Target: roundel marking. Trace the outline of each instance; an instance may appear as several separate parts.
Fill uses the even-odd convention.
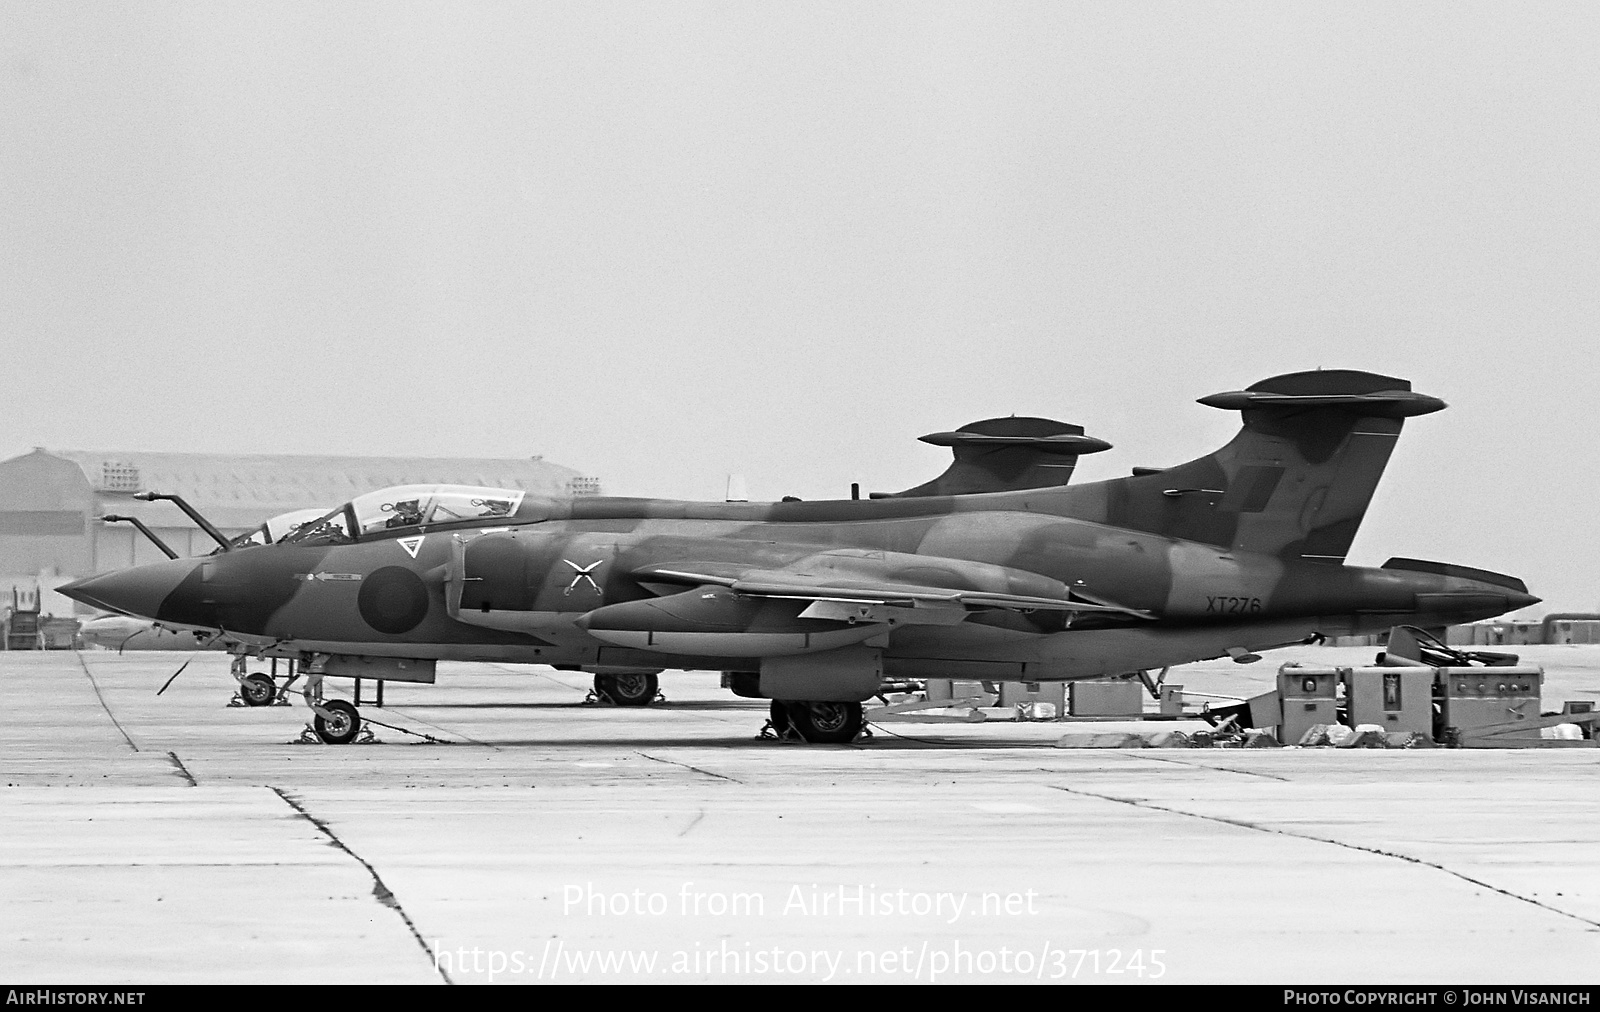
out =
[[[379,632],[395,635],[407,632],[416,627],[427,615],[429,603],[427,588],[419,576],[406,567],[390,566],[379,569],[363,578],[357,601],[360,615],[370,627]]]

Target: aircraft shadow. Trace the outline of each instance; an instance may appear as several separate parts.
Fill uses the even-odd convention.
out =
[[[697,748],[742,749],[777,746],[778,742],[757,739],[752,735],[729,738],[686,737],[682,738],[637,738],[595,737],[548,739],[481,739],[482,743],[503,748],[523,747],[553,749],[574,748],[592,752],[596,747],[628,751],[653,748]]]
[[[756,738],[753,733],[736,737],[629,738],[591,737],[545,739],[482,739],[458,744],[504,748],[574,749],[590,752],[596,749],[633,750],[656,748],[689,748],[737,751],[784,749],[805,751],[850,749],[855,751],[988,750],[1053,749],[1053,745],[1011,741],[944,740],[886,736],[881,733],[870,739],[844,745],[813,745]],[[407,741],[392,744],[415,744]],[[451,734],[447,729],[437,733]]]
[[[506,702],[436,703],[430,702],[408,703],[391,703],[388,708],[402,708],[415,710],[428,709],[560,709],[566,710],[581,709],[630,711],[640,713],[662,710],[730,710],[762,713],[768,708],[765,700],[759,706],[735,701],[677,702],[668,701],[664,703],[655,703],[648,707],[619,707],[600,704],[577,702]]]

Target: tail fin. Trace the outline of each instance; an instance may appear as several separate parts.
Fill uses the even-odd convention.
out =
[[[939,432],[920,437],[922,442],[951,447],[955,459],[945,472],[927,483],[896,493],[872,493],[870,498],[901,498],[977,494],[1067,485],[1079,456],[1112,448],[1110,443],[1084,435],[1083,427],[1048,419],[1016,416],[976,421],[951,432]]]
[[[1289,374],[1264,380],[1247,389],[1202,397],[1200,404],[1242,412],[1244,427],[1228,445],[1200,459],[1171,468],[1107,483],[1107,519],[1112,524],[1279,557],[1336,564],[1343,563],[1406,418],[1443,409],[1442,400],[1412,392],[1408,381],[1359,371],[1332,370]]]

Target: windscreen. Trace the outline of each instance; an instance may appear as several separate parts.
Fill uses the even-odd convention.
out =
[[[524,491],[481,487],[442,485],[397,486],[364,495],[352,501],[359,533],[364,534],[398,529],[490,519],[513,515],[525,495]]]
[[[309,509],[292,511],[272,517],[262,525],[262,530],[268,543],[283,540],[300,529],[307,521],[320,520],[325,516],[321,510]]]
[[[354,538],[350,533],[347,514],[348,503],[314,520],[304,523],[291,533],[281,539],[281,543],[312,544],[340,544],[353,542]]]

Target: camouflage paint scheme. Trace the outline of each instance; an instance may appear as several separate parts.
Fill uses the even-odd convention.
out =
[[[521,498],[511,515],[366,533],[350,543],[319,542],[316,536],[105,574],[61,588],[81,600],[174,625],[218,629],[273,655],[309,657],[319,652],[376,657],[511,661],[608,670],[706,669],[753,673],[746,693],[815,700],[864,700],[879,677],[961,677],[1028,681],[1088,678],[1270,648],[1316,637],[1372,632],[1402,623],[1433,627],[1491,617],[1536,602],[1518,579],[1461,567],[1395,559],[1376,569],[1342,564],[1405,419],[1445,407],[1397,379],[1351,370],[1284,375],[1200,402],[1243,413],[1243,430],[1222,449],[1180,466],[1089,484],[963,495],[908,495],[827,502],[727,503],[615,498]]]

